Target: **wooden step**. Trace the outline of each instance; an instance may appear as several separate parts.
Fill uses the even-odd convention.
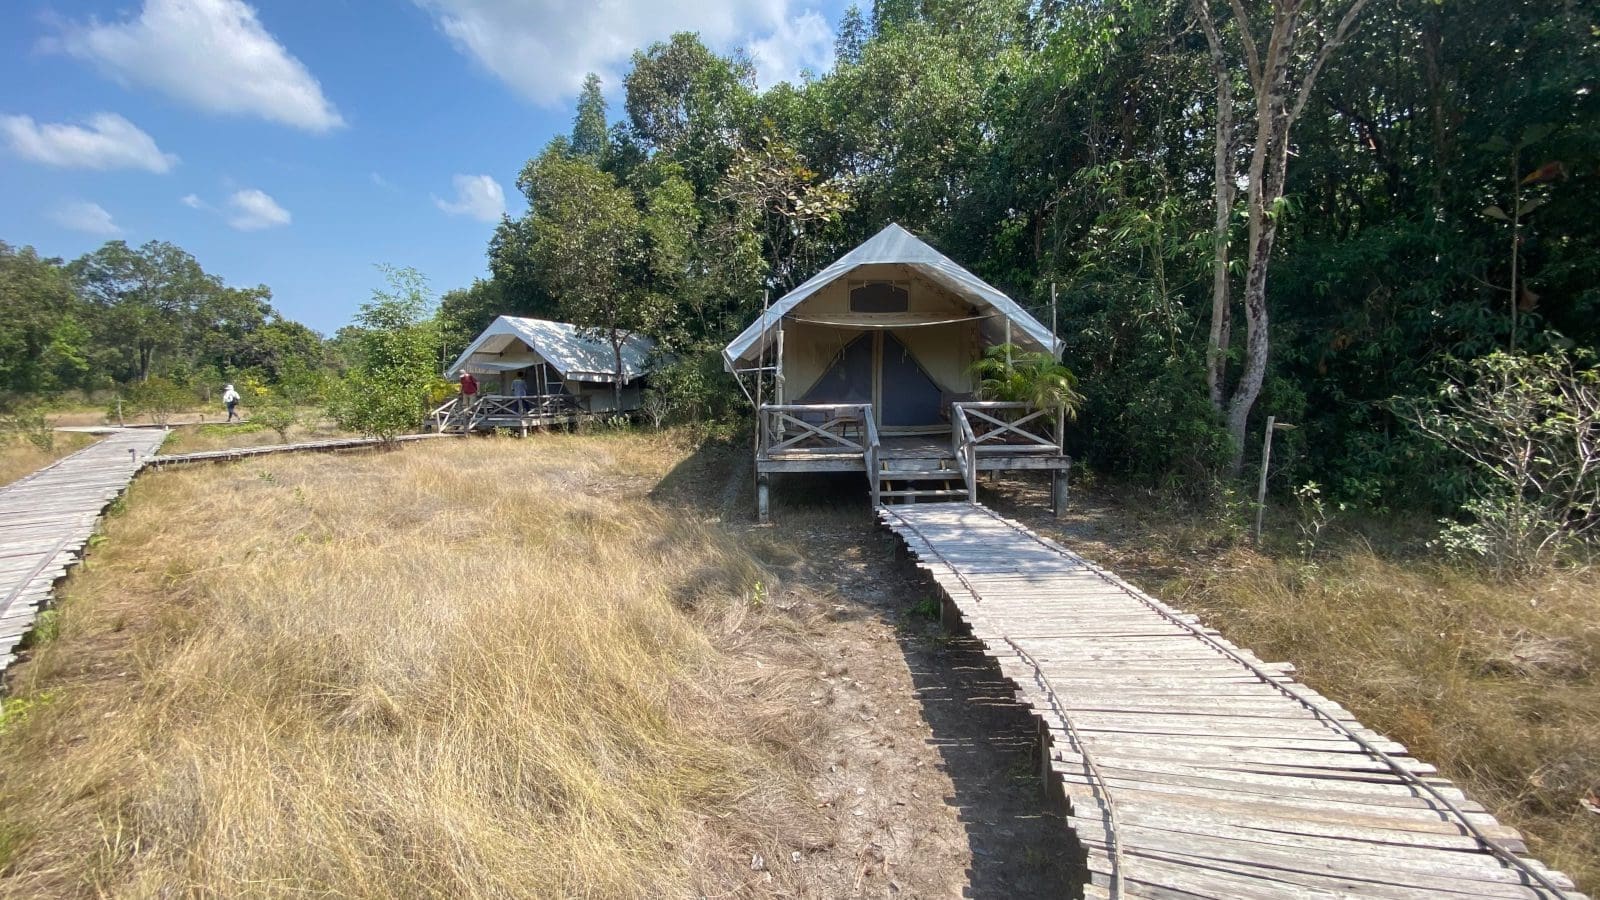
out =
[[[962,480],[963,476],[960,472],[949,470],[910,470],[906,471],[886,471],[878,473],[880,481],[915,481],[938,480]]]
[[[888,490],[879,492],[879,497],[940,498],[967,498],[967,491],[963,489],[935,489],[931,490]]]

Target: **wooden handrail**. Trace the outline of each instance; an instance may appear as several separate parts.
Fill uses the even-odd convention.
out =
[[[1037,433],[1022,427],[1036,421],[1035,429],[1042,428],[1047,421],[1047,411],[1022,402],[1010,401],[961,401],[951,404],[953,415],[972,431],[974,444],[996,445],[1009,438],[1019,438],[1023,444],[1055,448],[1059,453],[1062,441],[1054,440],[1051,434]],[[969,414],[991,427],[979,435],[972,429]],[[1010,419],[1002,417],[1005,411],[1018,411],[1024,414]],[[1054,431],[1059,433],[1061,429],[1059,420]],[[1058,409],[1056,417],[1062,416]]]
[[[831,429],[846,423],[860,422],[866,440],[870,443],[877,440],[870,404],[762,404],[758,412],[758,451],[763,455],[797,445],[807,440],[819,440],[828,446],[861,453],[865,456],[868,448],[862,443],[858,443]],[[806,413],[824,416],[823,423],[815,424],[798,417]],[[794,436],[785,438],[791,431],[795,432]]]

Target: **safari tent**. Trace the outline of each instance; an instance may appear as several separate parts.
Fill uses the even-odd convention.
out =
[[[1003,469],[1046,469],[1063,474],[1069,464],[1061,449],[1061,416],[1012,404],[979,401],[974,366],[988,347],[1009,343],[1019,349],[1060,354],[1060,340],[1018,303],[898,225],[892,224],[776,301],[723,350],[724,361],[758,406],[758,502],[765,513],[767,475],[780,472],[865,471],[875,500],[922,500],[975,495],[976,472]],[[1064,496],[1065,480],[1058,479],[1058,501]]]
[[[471,410],[452,400],[434,414],[441,430],[468,430],[505,427],[526,428],[574,421],[588,414],[618,412],[614,385],[621,378],[621,413],[637,411],[656,345],[647,337],[629,334],[622,343],[620,373],[610,341],[594,336],[569,323],[524,317],[499,316],[465,348],[444,374],[453,380],[470,371],[479,383],[479,397]],[[513,387],[518,376],[525,382],[526,397],[515,397]]]

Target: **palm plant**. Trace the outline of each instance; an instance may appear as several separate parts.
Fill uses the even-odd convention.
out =
[[[1002,344],[989,348],[972,369],[979,378],[979,393],[983,400],[1022,402],[1034,408],[1053,412],[1059,409],[1066,420],[1075,420],[1084,398],[1076,389],[1078,379],[1072,371],[1048,352],[1026,351],[1009,344]]]

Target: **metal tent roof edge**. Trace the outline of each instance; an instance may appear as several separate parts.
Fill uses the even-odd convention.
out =
[[[900,264],[914,267],[942,286],[968,298],[984,302],[1008,318],[1039,344],[1055,352],[1063,344],[1050,330],[1003,292],[984,281],[896,223],[891,222],[876,234],[784,295],[722,349],[725,370],[732,372],[737,369],[737,361],[750,351],[785,314],[817,292],[860,266],[874,264]]]
[[[457,376],[487,341],[494,337],[509,336],[521,341],[565,378],[610,383],[616,377],[612,371],[599,371],[574,357],[570,348],[550,347],[552,340],[587,345],[585,349],[610,355],[611,349],[597,341],[579,336],[580,328],[574,324],[542,319],[501,315],[496,317],[457,357],[444,372],[447,377]],[[628,383],[647,374],[649,358],[655,349],[655,342],[644,335],[630,333],[623,344],[623,383]]]

